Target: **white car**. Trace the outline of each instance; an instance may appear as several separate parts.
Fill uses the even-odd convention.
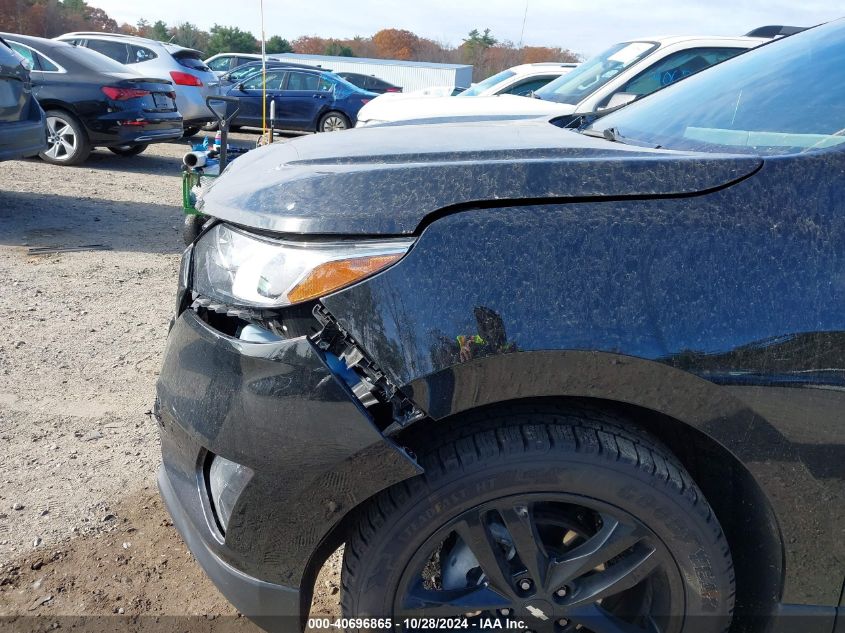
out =
[[[674,36],[621,42],[533,92],[533,98],[504,94],[466,99],[447,97],[423,97],[416,99],[378,98],[365,105],[358,114],[358,127],[393,122],[465,118],[502,118],[585,114],[624,104],[769,40],[757,37],[700,37]]]
[[[525,96],[563,75],[573,70],[578,64],[565,62],[548,62],[546,63],[535,63],[518,65],[507,69],[493,75],[459,93],[457,96],[463,97],[478,96],[489,96],[501,94],[513,94]]]
[[[173,82],[177,108],[183,118],[186,137],[196,133],[202,125],[216,119],[206,104],[206,97],[217,93],[218,79],[205,64],[200,51],[136,36],[95,32],[74,32],[59,36],[54,39],[89,48],[131,68],[135,72],[151,78],[167,79]]]

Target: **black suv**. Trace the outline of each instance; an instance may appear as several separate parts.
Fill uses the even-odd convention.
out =
[[[45,148],[46,132],[45,114],[32,94],[32,89],[29,71],[24,65],[22,58],[15,54],[4,40],[0,37],[0,160],[18,159],[36,155]]]
[[[341,600],[346,622],[311,621],[315,628],[518,630],[570,633],[833,631],[845,575],[845,104],[845,21],[837,21],[760,47],[571,131],[544,120],[377,127],[265,147],[240,158],[206,191],[202,211],[212,219],[183,257],[175,316],[157,388],[163,459],[158,484],[176,525],[208,575],[240,610],[270,629],[295,630],[306,623],[316,573],[329,553],[345,542]]]
[[[47,146],[39,155],[43,161],[61,165],[78,165],[85,161],[95,147],[104,147],[121,156],[134,156],[140,154],[152,143],[179,139],[182,134],[182,117],[177,110],[172,83],[166,79],[146,78],[105,56],[88,49],[58,41],[14,34],[0,34],[12,49],[23,58],[31,70],[33,93],[46,112],[46,134]]]

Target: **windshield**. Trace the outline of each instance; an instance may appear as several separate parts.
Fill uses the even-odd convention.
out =
[[[534,92],[535,96],[545,100],[575,105],[607,83],[623,71],[648,55],[658,47],[656,42],[638,41],[617,44],[600,54],[584,62],[573,70]]]
[[[485,79],[457,95],[461,97],[470,96],[477,96],[489,88],[504,81],[509,78],[515,76],[515,72],[511,70],[504,70]]]
[[[845,102],[842,98],[842,87],[845,83],[845,20],[839,20],[776,41],[726,61],[676,84],[669,86],[634,104],[599,119],[588,128],[602,133],[608,129],[620,141],[674,149],[771,154],[780,154],[821,149],[842,144],[845,140]]]

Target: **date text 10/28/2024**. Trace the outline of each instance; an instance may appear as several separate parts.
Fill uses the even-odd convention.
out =
[[[400,620],[391,618],[309,618],[307,625],[309,630],[326,630],[330,629],[353,630],[440,630],[488,630],[492,629],[525,631],[527,627],[525,622],[507,618],[483,618],[471,621],[467,617],[449,618],[421,617],[419,618],[404,618]]]

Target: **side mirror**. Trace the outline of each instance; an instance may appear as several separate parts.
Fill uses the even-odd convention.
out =
[[[237,89],[241,92],[244,92],[244,83],[242,82],[237,85]]]
[[[640,96],[634,93],[616,92],[618,93],[613,94],[606,106],[602,109],[610,109],[620,107],[628,104],[636,100]]]

